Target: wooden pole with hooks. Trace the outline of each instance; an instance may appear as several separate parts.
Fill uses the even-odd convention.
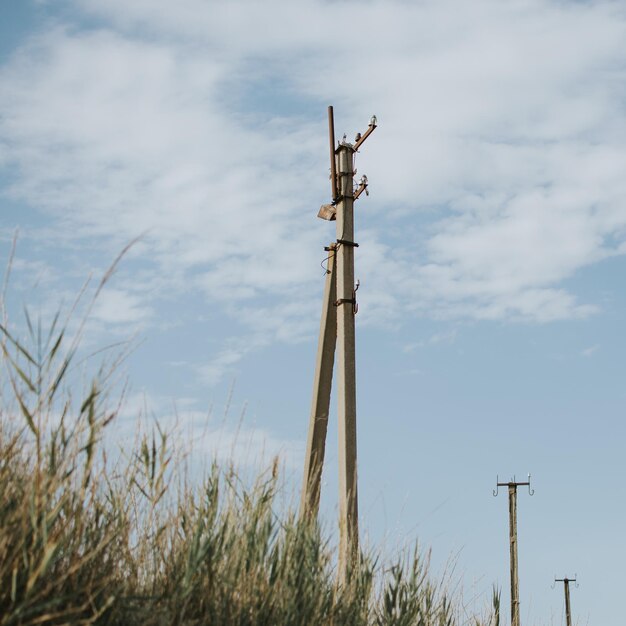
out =
[[[517,524],[517,486],[514,482],[508,485],[509,497],[509,524],[510,546],[510,574],[511,596],[511,622],[512,626],[520,626],[519,607],[519,589],[518,566]]]
[[[498,487],[503,486],[508,486],[509,516],[509,533],[510,555],[511,622],[511,626],[520,626],[518,560],[517,506],[517,486],[528,486],[530,496],[535,493],[530,487],[530,473],[527,482],[516,482],[514,477],[512,481],[503,483],[497,481],[497,486],[493,493],[496,497],[498,492]]]
[[[576,578],[572,579],[566,577],[563,579],[556,579],[555,577],[555,582],[563,582],[564,584],[565,603],[566,617],[566,622],[567,626],[572,626],[570,599],[569,583],[572,582],[576,583]]]

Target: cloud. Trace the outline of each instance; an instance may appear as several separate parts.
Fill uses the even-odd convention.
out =
[[[13,172],[5,192],[46,212],[61,237],[109,251],[144,232],[134,257],[143,262],[143,280],[121,284],[98,311],[106,320],[154,320],[155,301],[174,289],[180,298],[195,292],[240,320],[258,347],[272,340],[297,341],[309,335],[319,310],[321,238],[333,239],[332,227],[315,221],[316,208],[328,196],[324,105],[331,100],[336,106],[338,132],[362,130],[371,113],[379,114],[380,127],[357,156],[358,171],[369,175],[372,195],[357,207],[357,274],[362,281],[360,324],[395,325],[416,316],[545,322],[592,315],[597,305],[583,302],[563,283],[580,269],[626,250],[626,130],[623,113],[626,15],[615,2],[563,3],[533,0],[507,4],[484,0],[465,6],[450,1],[415,3],[247,2],[135,2],[76,0],[73,22],[58,21],[27,41],[0,70],[0,162]],[[246,349],[227,340],[203,376],[214,379],[236,364]],[[84,16],[95,19],[95,28],[80,25]]]
[[[591,357],[600,347],[599,343],[589,347],[581,351],[580,354],[585,357]]]
[[[219,351],[207,364],[201,365],[197,368],[197,373],[201,381],[210,386],[214,386],[218,383],[228,374],[233,374],[236,366],[246,354],[256,347],[254,343],[246,340],[242,341],[237,341],[231,339],[224,348]]]
[[[302,441],[285,439],[274,436],[266,429],[258,428],[243,427],[236,430],[224,428],[207,432],[195,442],[195,452],[205,457],[209,455],[216,460],[227,463],[232,462],[237,466],[258,467],[268,466],[275,458],[279,458],[281,463],[289,471],[300,471],[304,457],[304,445]]]
[[[99,296],[92,311],[91,316],[95,319],[109,325],[119,325],[138,324],[150,318],[154,315],[154,311],[149,307],[142,304],[140,298],[136,295],[120,289],[109,288],[104,290]]]
[[[406,352],[412,352],[418,349],[433,345],[444,344],[451,344],[455,342],[458,335],[458,328],[454,328],[451,330],[434,333],[425,340],[410,343],[404,346],[403,351]]]
[[[144,392],[136,392],[126,397],[118,416],[115,429],[108,435],[110,443],[126,446],[135,442],[140,431],[149,432],[156,422],[173,443],[171,449],[181,453],[198,466],[216,461],[222,465],[231,463],[240,468],[250,468],[268,467],[276,456],[287,471],[301,470],[305,447],[302,441],[280,438],[270,431],[257,426],[246,417],[246,405],[237,419],[231,414],[230,399],[227,403],[223,417],[219,422],[212,410],[200,411],[195,408],[196,400],[191,398],[179,398],[174,407],[168,398]]]

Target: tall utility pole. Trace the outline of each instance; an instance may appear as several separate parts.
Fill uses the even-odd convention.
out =
[[[518,562],[517,519],[517,486],[528,486],[529,493],[532,497],[534,493],[530,486],[530,474],[528,474],[528,482],[516,482],[515,477],[510,481],[505,483],[497,482],[497,486],[493,493],[494,497],[498,495],[498,487],[507,485],[509,497],[509,530],[510,552],[510,576],[511,598],[511,626],[520,626],[519,595]]]
[[[332,202],[320,208],[318,217],[336,222],[336,241],[325,248],[328,261],[314,381],[314,391],[309,426],[301,502],[301,515],[315,517],[318,513],[333,372],[336,348],[338,361],[337,374],[338,417],[339,503],[340,526],[339,571],[343,581],[358,555],[358,510],[357,465],[355,325],[357,286],[354,281],[354,249],[359,246],[354,240],[354,202],[368,186],[367,177],[363,176],[357,188],[354,183],[354,154],[377,126],[376,118],[372,117],[365,134],[357,134],[354,145],[344,139],[335,148],[333,108],[328,107]]]
[[[555,583],[558,582],[563,582],[564,584],[565,603],[566,615],[566,620],[567,626],[572,626],[570,601],[569,584],[571,582],[576,583],[576,578],[572,579],[566,577],[563,579],[555,579]]]

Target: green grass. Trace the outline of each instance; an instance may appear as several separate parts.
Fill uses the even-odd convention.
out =
[[[243,485],[234,468],[214,466],[201,483],[188,480],[165,433],[158,429],[139,436],[133,449],[111,459],[111,446],[103,444],[103,435],[119,411],[106,392],[111,370],[102,367],[81,395],[79,384],[69,384],[79,339],[68,340],[65,325],[55,318],[46,334],[26,316],[26,339],[20,340],[5,324],[0,326],[3,365],[0,407],[0,626],[23,626],[41,624],[273,626],[317,624],[399,626],[499,625],[499,593],[494,591],[493,607],[483,616],[467,616],[460,597],[450,597],[443,582],[431,579],[426,562],[416,549],[399,555],[394,563],[385,563],[375,550],[363,554],[344,585],[340,584],[336,569],[336,547],[316,523],[300,521],[295,512],[281,507],[277,464],[260,474],[252,486]]]

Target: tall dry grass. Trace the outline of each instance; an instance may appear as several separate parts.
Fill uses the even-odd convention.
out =
[[[114,459],[102,436],[120,410],[106,394],[110,371],[103,367],[82,393],[70,375],[77,350],[76,341],[67,339],[67,325],[55,319],[45,333],[27,317],[25,338],[20,338],[5,323],[1,325],[2,375],[0,410],[0,626],[20,626],[49,624],[262,626],[331,624],[345,626],[437,626],[499,624],[499,595],[495,592],[492,615],[466,617],[458,598],[448,596],[444,583],[433,581],[418,550],[401,555],[395,563],[385,564],[372,553],[363,556],[344,586],[337,583],[334,546],[316,524],[303,522],[277,504],[278,480],[275,466],[259,476],[252,488],[243,485],[233,467],[214,467],[200,484],[180,479],[167,435],[158,429],[140,436],[132,449]]]

